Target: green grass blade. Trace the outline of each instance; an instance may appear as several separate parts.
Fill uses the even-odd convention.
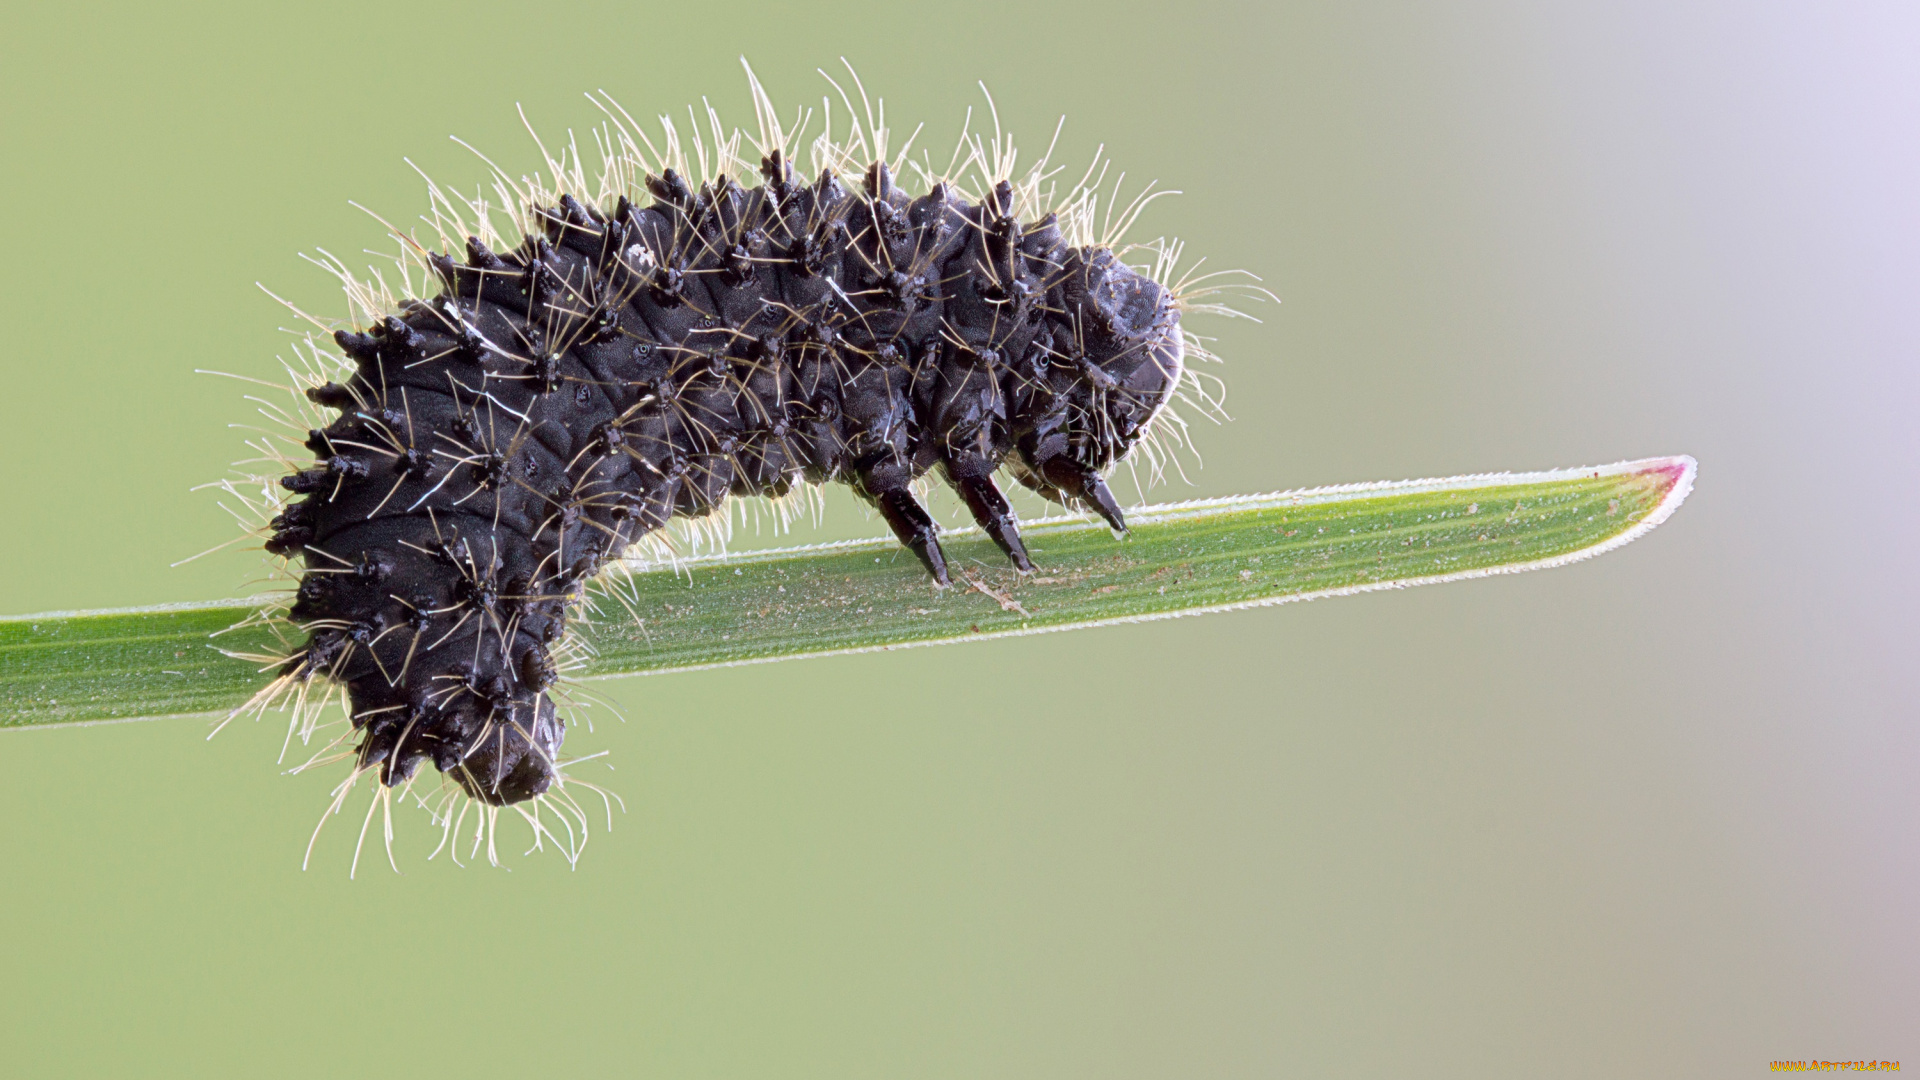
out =
[[[1141,508],[1129,512],[1131,535],[1123,542],[1081,519],[1047,519],[1022,527],[1039,572],[1022,579],[976,530],[954,531],[943,540],[956,585],[937,592],[912,556],[887,539],[699,558],[670,567],[633,566],[630,581],[596,594],[597,615],[580,626],[591,656],[573,677],[600,678],[1036,633],[1224,610],[1550,567],[1604,552],[1636,538],[1669,516],[1691,489],[1696,463],[1680,456],[1594,468],[1365,485]],[[40,726],[218,712],[235,708],[266,680],[257,665],[221,654],[271,652],[279,644],[259,625],[212,637],[256,610],[242,601],[115,611],[58,613],[0,619],[0,727]]]

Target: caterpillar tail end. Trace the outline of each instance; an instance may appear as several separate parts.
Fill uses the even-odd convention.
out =
[[[557,777],[556,756],[564,737],[564,728],[550,699],[543,692],[523,714],[532,720],[530,725],[521,720],[493,720],[465,757],[451,772],[454,779],[470,797],[490,805],[504,806],[531,800],[547,792]]]
[[[558,776],[557,756],[565,736],[565,725],[548,696],[542,691],[509,701],[485,702],[470,700],[443,710],[425,708],[377,713],[359,722],[363,733],[357,756],[360,769],[376,768],[379,781],[390,788],[407,784],[423,762],[430,762],[474,800],[498,807],[533,800],[548,791]]]

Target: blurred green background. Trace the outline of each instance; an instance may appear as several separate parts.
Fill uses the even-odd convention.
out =
[[[406,156],[447,182],[483,178],[456,133],[517,171],[536,162],[513,105],[549,133],[595,121],[581,93],[603,87],[643,117],[709,98],[744,123],[743,52],[781,101],[818,100],[820,67],[847,56],[899,123],[945,147],[985,79],[1007,124],[1037,151],[1065,112],[1061,160],[1079,163],[1102,141],[1126,170],[1188,192],[1150,212],[1143,233],[1178,232],[1217,266],[1253,268],[1285,302],[1254,323],[1216,324],[1235,422],[1197,432],[1206,467],[1156,498],[1694,453],[1701,487],[1672,524],[1620,554],[1546,574],[1123,629],[598,684],[628,717],[573,734],[569,750],[608,748],[628,808],[579,865],[507,851],[511,873],[428,863],[425,815],[401,817],[399,877],[373,858],[345,877],[358,815],[333,822],[304,874],[300,854],[335,776],[278,776],[279,726],[236,724],[210,743],[197,720],[0,735],[0,1070],[12,1075],[588,1074],[738,1077],[1748,1076],[1780,1058],[1920,1058],[1920,741],[1914,723],[1920,140],[1920,28],[1906,5],[1105,3],[780,5],[10,5],[0,16],[0,439],[0,612],[126,605],[236,595],[260,570],[257,554],[167,565],[231,535],[211,497],[187,494],[238,455],[243,388],[192,368],[270,373],[289,318],[254,282],[334,316],[338,293],[295,253],[379,246],[380,232],[348,199],[403,220],[425,205]],[[837,494],[820,538],[881,531]]]

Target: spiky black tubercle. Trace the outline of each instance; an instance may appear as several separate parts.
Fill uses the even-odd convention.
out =
[[[829,172],[800,185],[777,151],[762,162],[763,185],[747,191],[726,176],[695,191],[671,169],[645,180],[653,205],[588,206],[568,195],[534,213],[545,232],[500,255],[472,239],[463,262],[435,256],[442,295],[410,303],[366,332],[336,335],[357,374],[308,393],[342,415],[308,441],[319,463],[281,481],[300,497],[275,520],[268,550],[305,559],[293,617],[311,636],[285,669],[298,678],[326,675],[347,684],[361,763],[393,786],[429,760],[476,798],[498,805],[534,798],[550,786],[564,726],[547,694],[570,606],[608,560],[676,515],[705,516],[732,494],[783,495],[796,484],[843,480],[873,504],[942,585],[948,580],[933,521],[909,490],[910,481],[937,467],[1019,569],[1031,569],[1012,511],[991,478],[1001,465],[1043,496],[1124,523],[1100,475],[1131,448],[1181,377],[1182,341],[1172,295],[1101,246],[1069,247],[1051,215],[1025,226],[1014,219],[1012,186],[1002,181],[975,205],[943,185],[910,199],[877,163],[851,192]]]

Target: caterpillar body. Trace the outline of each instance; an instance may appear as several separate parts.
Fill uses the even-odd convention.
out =
[[[537,798],[555,782],[565,725],[551,698],[569,621],[586,584],[629,547],[678,517],[710,516],[732,495],[784,496],[806,485],[843,481],[873,506],[939,586],[950,581],[935,522],[912,489],[928,473],[947,482],[1019,572],[1033,569],[996,471],[1057,503],[1098,514],[1122,534],[1124,515],[1102,476],[1150,433],[1203,348],[1180,324],[1192,297],[1094,235],[1086,183],[1056,212],[1042,212],[1041,167],[1014,181],[1010,143],[961,140],[980,176],[971,189],[922,169],[919,195],[907,192],[873,117],[847,141],[815,140],[812,171],[797,173],[790,136],[752,83],[761,123],[757,168],[709,171],[696,186],[671,124],[664,155],[612,113],[603,148],[610,178],[589,189],[577,153],[552,160],[552,187],[498,180],[502,201],[517,200],[518,242],[484,227],[467,236],[449,198],[433,188],[441,245],[411,247],[425,284],[361,307],[386,313],[334,335],[336,371],[305,386],[308,401],[338,414],[306,433],[314,462],[278,479],[287,496],[265,528],[267,551],[303,564],[288,617],[307,637],[283,659],[274,693],[322,677],[346,689],[355,769],[393,789],[429,761],[471,798],[496,808]],[[737,134],[727,143],[713,125],[722,162],[741,162]]]

